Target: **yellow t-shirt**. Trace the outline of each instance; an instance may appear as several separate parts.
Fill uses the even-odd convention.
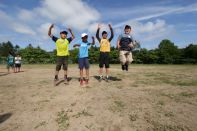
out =
[[[57,56],[68,56],[69,54],[69,46],[68,48],[69,44],[69,41],[67,39],[63,39],[59,38],[58,40],[57,38],[56,44],[57,52]]]
[[[110,52],[110,43],[108,39],[101,39],[100,44],[100,51],[103,52]]]

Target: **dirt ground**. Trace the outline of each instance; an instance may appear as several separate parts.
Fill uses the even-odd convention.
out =
[[[104,81],[100,82],[97,79],[98,65],[92,65],[90,69],[90,82],[88,86],[84,87],[80,87],[78,80],[79,73],[77,65],[70,65],[69,70],[69,76],[71,79],[68,86],[61,82],[58,86],[54,87],[53,83],[54,73],[54,65],[27,65],[23,66],[23,72],[7,74],[6,71],[5,66],[1,65],[0,68],[0,131],[72,131],[197,131],[197,65],[131,65],[128,72],[121,72],[120,65],[111,65],[111,79],[108,83]],[[61,70],[60,77],[63,78],[63,73]]]

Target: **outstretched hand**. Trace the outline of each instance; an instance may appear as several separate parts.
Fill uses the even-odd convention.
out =
[[[54,24],[51,24],[50,28],[54,28]]]
[[[67,28],[68,31],[71,32],[72,32],[71,28]]]
[[[109,28],[111,29],[112,28],[111,24],[108,24]]]
[[[99,30],[101,28],[101,24],[99,22],[98,26]]]

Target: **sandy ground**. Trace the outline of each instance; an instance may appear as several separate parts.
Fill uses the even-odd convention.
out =
[[[71,65],[69,69],[69,76],[71,79],[68,86],[61,83],[55,88],[53,84],[54,65],[26,65],[22,67],[24,72],[7,74],[2,64],[0,67],[0,131],[66,131],[64,130],[73,131],[197,131],[197,66],[193,65],[138,65],[131,65],[129,72],[121,72],[119,65],[113,65],[111,68],[111,79],[108,83],[104,81],[100,82],[96,79],[98,69],[97,65],[91,66],[90,73],[90,82],[88,86],[84,87],[80,87],[78,80],[79,73],[76,65]],[[60,77],[63,78],[63,73],[61,70]]]

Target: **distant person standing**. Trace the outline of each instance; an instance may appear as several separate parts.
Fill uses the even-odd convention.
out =
[[[69,48],[69,44],[75,37],[71,29],[68,29],[69,33],[70,31],[71,37],[67,38],[67,36],[68,32],[66,31],[61,31],[60,34],[60,38],[58,38],[52,35],[51,31],[54,26],[54,24],[52,24],[49,28],[48,34],[50,38],[51,37],[54,42],[55,42],[57,51],[56,64],[56,68],[54,82],[56,86],[58,81],[59,80],[58,75],[62,65],[63,65],[64,75],[64,83],[67,84],[68,82],[67,74],[68,64]]]
[[[10,51],[9,54],[7,58],[7,65],[8,73],[10,73],[10,68],[12,68],[13,72],[15,72],[14,67],[14,57]]]
[[[132,32],[130,31],[132,31],[130,26],[128,25],[126,25],[124,29],[124,34],[122,34],[118,37],[117,46],[118,50],[119,48],[119,57],[122,67],[123,72],[124,70],[128,71],[128,67],[131,62],[133,61],[132,52],[131,52],[135,45],[134,46],[134,41],[130,33]]]
[[[103,31],[102,34],[102,38],[99,37],[99,33],[101,26],[99,23],[97,30],[96,35],[97,40],[99,41],[100,47],[99,65],[99,73],[100,77],[99,80],[100,82],[103,78],[102,71],[103,73],[103,68],[105,65],[106,75],[106,81],[108,81],[109,77],[109,67],[110,59],[109,55],[111,46],[110,47],[110,43],[114,36],[113,28],[112,28],[111,24],[108,24],[109,28],[111,32],[111,34],[110,38],[107,38],[108,34],[106,31]]]
[[[22,59],[18,53],[17,56],[15,58],[15,73],[20,72],[21,65],[21,61]]]

